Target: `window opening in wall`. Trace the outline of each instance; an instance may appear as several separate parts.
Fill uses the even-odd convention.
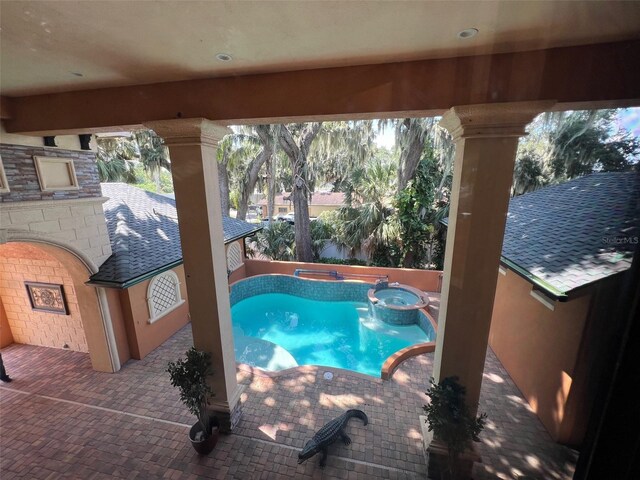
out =
[[[180,287],[180,282],[177,275],[172,271],[167,271],[153,278],[149,285],[147,298],[148,302],[150,316],[149,323],[153,323],[160,318],[180,306],[185,301],[181,298]]]
[[[228,270],[232,272],[236,270],[241,267],[243,263],[242,258],[242,251],[240,245],[236,242],[229,245],[227,251],[227,264]]]

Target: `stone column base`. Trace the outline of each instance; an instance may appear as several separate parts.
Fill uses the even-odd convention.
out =
[[[243,412],[243,404],[240,397],[246,387],[245,385],[239,385],[233,397],[238,399],[230,410],[227,406],[217,404],[212,401],[211,408],[211,413],[217,417],[219,424],[219,432],[230,435],[240,422]]]

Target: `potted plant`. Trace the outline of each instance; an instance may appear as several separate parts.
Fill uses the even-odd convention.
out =
[[[472,442],[480,442],[478,436],[484,427],[486,420],[486,413],[482,413],[476,417],[472,416],[465,401],[465,388],[459,384],[457,377],[447,377],[437,384],[431,377],[430,388],[426,393],[431,402],[423,407],[429,432],[433,432],[433,439],[429,446],[429,472],[430,478],[441,478],[454,480],[470,478],[474,460],[477,459],[472,450]]]
[[[207,382],[207,378],[213,374],[209,353],[197,350],[192,346],[186,353],[186,359],[179,358],[176,362],[169,362],[167,370],[170,376],[172,386],[178,388],[180,393],[180,399],[193,415],[197,416],[198,422],[190,429],[189,436],[194,449],[200,454],[206,455],[212,451],[218,440],[218,423],[217,418],[211,417],[207,411],[208,398],[214,394]]]

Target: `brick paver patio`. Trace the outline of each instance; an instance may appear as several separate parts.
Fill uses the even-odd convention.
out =
[[[6,368],[16,381],[0,385],[0,477],[4,480],[15,478],[32,479],[76,478],[81,479],[119,478],[216,479],[324,478],[329,479],[426,478],[419,419],[432,366],[433,354],[418,356],[402,364],[391,381],[387,382],[338,370],[306,368],[273,379],[239,369],[238,380],[245,386],[243,419],[235,434],[222,437],[215,451],[207,457],[197,456],[187,441],[186,433],[195,420],[184,409],[164,370],[167,362],[180,356],[192,344],[189,325],[141,361],[130,361],[116,374],[93,372],[87,354],[25,345],[13,345],[2,350]],[[490,417],[479,448],[484,463],[474,469],[474,478],[517,478],[525,475],[539,479],[571,479],[577,453],[554,443],[531,411],[491,350],[487,354],[480,406]],[[353,441],[351,446],[333,445],[326,468],[317,467],[317,456],[302,465],[297,465],[297,452],[314,431],[346,408],[363,408],[371,422],[366,428],[354,418],[347,430]],[[333,371],[333,380],[324,380],[324,371]]]

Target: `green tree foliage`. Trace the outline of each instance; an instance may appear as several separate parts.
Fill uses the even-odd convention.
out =
[[[318,218],[310,222],[311,244],[314,262],[320,261],[321,255],[322,252],[335,235],[335,231],[332,224],[320,218]]]
[[[133,132],[133,139],[137,146],[139,159],[146,171],[152,174],[163,169],[170,170],[171,166],[170,164],[168,148],[164,144],[164,140],[151,130],[138,130]]]
[[[137,158],[137,150],[128,137],[97,137],[97,151],[96,156],[98,172],[101,182],[117,182],[136,183],[136,178],[133,161]]]
[[[134,168],[135,178],[135,185],[139,188],[152,192],[159,193],[173,193],[173,186],[171,174],[165,170],[161,170],[157,178],[153,177],[145,170],[141,164],[137,164]]]
[[[181,358],[174,362],[169,362],[167,368],[170,378],[171,385],[179,389],[180,399],[190,412],[197,417],[205,436],[210,435],[212,431],[210,417],[207,411],[207,406],[210,398],[214,393],[208,383],[208,378],[214,374],[211,365],[211,357],[209,353],[197,350],[192,346],[186,353],[186,359]]]
[[[565,181],[580,176],[596,172],[621,171],[630,170],[636,166],[640,152],[640,141],[618,127],[619,110],[595,110],[591,111],[556,112],[546,113],[537,117],[529,128],[529,136],[521,139],[516,161],[512,194],[517,195],[533,191],[546,185]]]
[[[166,185],[163,187],[162,173],[171,171],[168,150],[162,139],[151,130],[139,130],[132,132],[131,136],[113,137],[97,137],[98,148],[97,157],[97,163],[100,180],[104,182],[124,182],[134,184],[143,183],[148,190],[147,180],[149,176],[155,185],[154,191],[159,193],[168,189]],[[141,166],[146,175],[140,175],[136,165]],[[172,186],[169,191],[173,191]]]
[[[513,195],[519,195],[527,192],[536,190],[546,185],[550,182],[550,171],[546,166],[542,157],[539,153],[532,149],[524,149],[518,153],[515,165],[512,189]]]
[[[453,174],[454,146],[448,133],[439,127],[436,118],[420,119],[405,118],[379,121],[327,122],[320,124],[291,124],[273,127],[277,140],[271,160],[266,161],[256,184],[272,198],[276,192],[294,192],[296,242],[306,244],[304,260],[317,259],[327,235],[308,223],[308,202],[317,185],[332,184],[334,191],[345,192],[346,206],[322,219],[332,227],[332,241],[347,251],[351,257],[362,250],[375,265],[443,269],[446,231],[441,222],[448,214]],[[586,112],[554,112],[539,116],[529,128],[529,136],[521,140],[514,171],[513,194],[517,195],[578,176],[598,171],[617,171],[635,168],[640,152],[639,141],[617,128],[617,110]],[[395,147],[390,150],[376,146],[376,135],[385,127],[395,133]],[[246,178],[246,170],[239,169],[238,178]]]
[[[373,158],[363,167],[352,171],[346,184],[345,198],[346,206],[338,210],[335,227],[336,233],[335,239],[341,247],[347,249],[352,257],[361,248],[371,257],[375,251],[391,243],[398,233],[397,223],[388,221],[393,213],[393,197],[395,192],[396,178],[396,166],[379,158]]]
[[[626,171],[632,166],[632,157],[640,152],[640,142],[627,134],[623,134],[615,129],[616,110],[585,111],[571,112],[566,118],[562,128],[558,129],[551,134],[552,150],[552,164],[554,177],[568,179],[598,171]]]
[[[256,243],[260,252],[267,257],[273,260],[290,261],[295,259],[295,234],[293,226],[287,222],[281,221],[275,221],[268,227],[257,233],[256,238]]]
[[[403,190],[397,195],[395,204],[396,208],[396,213],[400,227],[399,241],[400,245],[402,266],[409,268],[418,268],[422,266],[428,261],[431,238],[435,231],[434,223],[436,211],[434,202],[437,177],[437,166],[433,155],[431,151],[420,162],[417,167],[413,178]]]
[[[346,206],[338,211],[338,216],[332,219],[335,233],[334,242],[348,250],[352,257],[361,247],[374,265],[392,267],[443,268],[445,229],[439,222],[448,214],[448,199],[451,186],[454,149],[451,140],[444,130],[433,127],[429,121],[422,126],[431,132],[425,139],[419,162],[412,168],[413,174],[407,185],[396,194],[397,168],[398,157],[385,153],[375,157],[362,168],[354,170],[345,182]],[[421,123],[412,122],[413,128]]]

